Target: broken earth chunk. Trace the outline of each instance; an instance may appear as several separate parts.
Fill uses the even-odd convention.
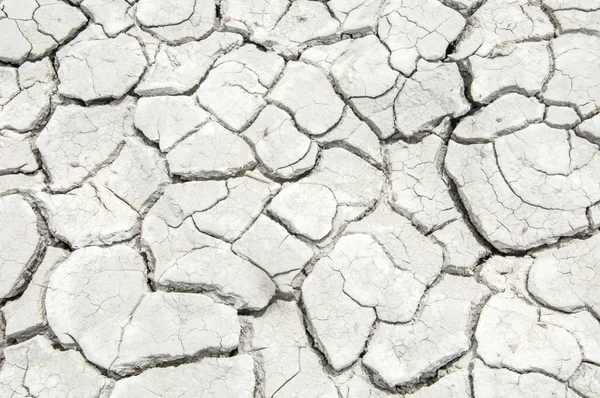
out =
[[[437,231],[433,232],[432,236],[444,247],[444,270],[452,272],[456,272],[465,275],[472,275],[475,267],[481,259],[492,253],[486,246],[481,244],[467,223],[461,219],[453,221]]]
[[[459,213],[451,197],[447,182],[447,177],[443,172],[441,165],[445,149],[442,139],[432,133],[417,144],[411,144],[400,141],[388,147],[391,188],[391,197],[390,202],[393,208],[408,218],[418,227],[424,231],[428,232],[445,224],[459,217]]]
[[[565,10],[558,10],[553,12],[552,14],[560,27],[561,33],[583,31],[594,34],[600,32],[600,24],[597,22],[600,15],[600,9],[586,11],[578,9],[567,9]]]
[[[480,360],[475,360],[475,364],[473,370],[473,384],[475,397],[504,398],[515,398],[541,396],[547,397],[568,398],[566,386],[553,378],[540,373],[533,372],[523,373],[519,373],[506,369],[501,369],[491,368],[487,366]]]
[[[510,92],[516,92],[531,96],[539,93],[543,88],[550,73],[551,60],[547,42],[525,42],[516,44],[504,53],[492,58],[475,55],[468,58],[468,64],[470,72],[473,77],[470,92],[473,100],[482,103],[490,103],[501,95]]]
[[[25,193],[41,192],[46,187],[44,174],[40,171],[33,174],[11,174],[0,176],[0,194]]]
[[[250,2],[243,0],[221,0],[221,6],[222,24],[228,30],[249,34],[252,34],[255,30],[259,31],[271,31],[288,9],[290,5],[290,0],[257,0]]]
[[[333,14],[341,23],[341,32],[350,34],[359,33],[370,33],[375,31],[377,24],[379,9],[383,0],[330,0],[327,4]]]
[[[232,242],[242,235],[262,211],[265,205],[279,190],[279,185],[256,180],[249,177],[239,177],[227,181],[228,197],[209,209],[202,212],[198,212],[194,213],[193,218],[194,222],[199,230],[206,233],[224,240],[228,242]]]
[[[395,266],[381,245],[372,236],[365,234],[349,234],[343,236],[336,244],[331,253],[325,258],[320,260],[315,267],[328,267],[337,272],[344,278],[343,292],[362,306],[375,308],[378,319],[389,322],[408,322],[414,315],[421,298],[425,290],[425,284],[418,281],[410,271],[402,270]]]
[[[289,111],[293,116],[299,127],[312,135],[319,135],[325,133],[339,121],[342,115],[344,103],[336,94],[326,76],[319,68],[299,62],[291,61],[288,62],[281,78],[267,96],[267,100]]]
[[[469,111],[471,106],[465,97],[463,91],[464,83],[456,64],[446,63],[434,63],[420,60],[417,65],[417,71],[400,87],[400,91],[394,102],[395,124],[401,135],[408,138],[421,134],[428,129],[434,127],[447,116],[456,118],[463,115]]]
[[[216,17],[216,4],[211,0],[186,0],[180,1],[168,0],[164,1],[150,0],[140,0],[136,14],[137,19],[145,29],[163,41],[173,44],[179,44],[192,41],[200,41],[214,30]]]
[[[581,121],[577,113],[573,108],[566,106],[550,106],[547,110],[545,119],[544,120],[545,123],[552,127],[559,128],[571,128],[580,123]]]
[[[373,130],[381,139],[386,139],[395,134],[395,123],[394,104],[399,92],[399,87],[403,86],[405,79],[399,76],[396,86],[391,88],[388,92],[376,98],[358,97],[350,99],[349,103],[358,116],[360,116]]]
[[[184,96],[156,96],[158,97],[140,98],[138,101],[134,117],[135,127],[139,129],[151,141],[158,142],[162,152],[167,152],[172,149],[175,145],[195,131],[203,124],[209,120],[210,114],[198,106],[192,97]]]
[[[281,225],[264,215],[260,215],[254,223],[232,246],[232,250],[237,254],[251,261],[273,277],[277,284],[279,290],[285,293],[291,293],[293,287],[287,283],[283,284],[277,282],[276,277],[288,275],[291,280],[297,275],[313,256],[313,250],[306,244],[287,232]]]
[[[600,59],[598,53],[600,49],[600,38],[582,33],[574,33],[560,36],[552,40],[551,44],[554,56],[554,68],[561,73],[554,73],[548,82],[542,96],[547,102],[557,105],[567,105],[574,106],[582,116],[590,116],[600,108],[600,78],[595,74],[591,73],[591,65],[597,65]]]
[[[577,126],[576,131],[578,135],[585,138],[591,142],[596,144],[600,144],[600,114],[583,121],[582,123]]]
[[[58,72],[60,83],[58,87],[59,93],[67,97],[79,99],[86,102],[103,99],[118,99],[125,95],[131,88],[137,84],[146,67],[147,62],[141,47],[135,38],[123,33],[114,38],[86,40],[70,44],[58,50],[57,57],[59,65]]]
[[[381,203],[373,212],[360,220],[349,224],[346,229],[346,233],[362,233],[371,235],[381,244],[397,268],[411,272],[417,280],[424,284],[429,285],[439,276],[443,263],[443,257],[442,248],[421,234],[406,218],[395,212],[385,203]]]
[[[251,148],[243,139],[219,124],[211,121],[204,125],[196,132],[186,138],[167,154],[167,160],[171,173],[189,178],[227,177],[236,175],[243,171],[253,168],[256,163]]]
[[[56,76],[49,57],[35,62],[25,62],[18,69],[6,66],[0,67],[0,129],[7,129],[19,132],[26,132],[38,127],[43,124],[51,109],[51,96],[56,90]]]
[[[241,351],[250,353],[255,359],[264,373],[264,382],[261,389],[265,397],[274,398],[338,398],[337,390],[333,382],[323,368],[320,359],[312,350],[304,328],[301,312],[294,301],[283,301],[279,300],[268,307],[263,315],[256,317],[243,317],[243,321],[249,329],[250,333],[245,347],[241,346]]]
[[[134,370],[153,367],[162,363],[205,354],[219,354],[229,352],[238,347],[240,328],[236,310],[231,307],[217,303],[205,295],[199,294],[155,292],[146,294],[135,308],[130,317],[124,325],[116,357],[110,368],[120,374],[126,374]]]
[[[55,85],[56,74],[50,57],[47,57],[38,61],[24,62],[18,69],[19,84],[21,88],[29,88],[33,86],[37,83],[53,86]]]
[[[227,245],[223,244],[219,246],[208,246],[193,250],[177,259],[171,266],[160,274],[154,274],[157,284],[174,291],[187,291],[203,293],[216,301],[228,304],[239,310],[260,310],[268,304],[275,292],[275,286],[269,277],[265,272],[248,261],[234,254]]]
[[[37,255],[42,248],[43,242],[37,227],[37,217],[30,205],[19,195],[0,196],[0,300],[12,297],[19,293],[25,285],[28,275],[35,263]]]
[[[75,350],[60,351],[53,348],[50,340],[42,336],[37,336],[27,341],[7,348],[4,350],[5,362],[0,372],[0,395],[7,397],[23,398],[32,396],[39,397],[104,397],[112,387],[114,381],[104,376],[95,368],[85,361],[83,357]]]
[[[537,101],[535,98],[529,98],[517,93],[509,93],[492,102],[472,115],[467,116],[460,120],[453,132],[452,138],[459,142],[470,143],[482,143],[491,141],[499,137],[523,128],[530,124],[542,122],[545,106]]]
[[[575,240],[560,247],[546,252],[536,258],[529,273],[528,286],[529,291],[539,300],[546,305],[563,311],[570,312],[580,309],[587,308],[597,316],[600,316],[600,272],[598,268],[600,253],[600,234],[585,240]]]
[[[37,161],[30,144],[30,137],[9,131],[4,131],[0,130],[0,174],[15,173],[29,173],[33,172],[39,168]]]
[[[272,105],[267,105],[261,112],[253,123],[243,132],[243,136],[252,143],[258,159],[266,168],[268,172],[278,178],[287,179],[295,178],[313,168],[316,162],[319,147],[305,135],[298,131],[288,113]]]
[[[567,314],[543,308],[541,308],[540,322],[551,324],[564,328],[572,334],[577,339],[582,351],[582,360],[589,361],[600,365],[600,322],[588,311],[582,311],[571,314]]]
[[[442,60],[445,56],[448,45],[456,40],[465,26],[465,19],[456,11],[435,0],[393,0],[385,2],[384,6],[380,12],[380,16],[378,32],[379,36],[391,51],[390,64],[405,75],[411,75],[417,67],[417,62],[420,58],[430,61]]]
[[[600,397],[600,366],[583,362],[580,367],[569,381],[569,385],[585,397],[595,398]]]
[[[115,36],[131,27],[134,23],[133,19],[128,13],[131,5],[124,0],[83,0],[81,3],[81,7],[86,13],[92,17],[95,23],[102,25],[104,32],[110,37],[115,37]]]
[[[51,179],[50,188],[54,190],[65,191],[80,185],[84,180],[107,163],[118,154],[125,141],[125,137],[129,137],[135,135],[133,124],[134,102],[130,97],[120,102],[114,104],[85,107],[74,105],[58,106],[44,129],[38,136],[35,143],[40,152],[45,167]]]
[[[506,251],[519,251],[554,242],[563,236],[569,236],[585,230],[588,226],[585,208],[567,210],[547,208],[540,201],[530,204],[517,196],[502,174],[496,156],[496,151],[493,143],[465,145],[450,141],[445,160],[445,168],[457,187],[458,191],[473,224],[486,240],[499,250]],[[521,142],[514,146],[518,153],[535,153],[535,147],[530,146],[526,147]],[[556,175],[555,178],[567,180],[567,176]],[[556,165],[565,164],[560,158]],[[519,179],[514,179],[515,184],[519,184]],[[569,190],[570,184],[563,187]],[[529,194],[536,195],[530,190]],[[556,200],[563,200],[560,196]],[[536,172],[532,167],[531,172]]]
[[[256,380],[253,371],[254,364],[252,358],[248,355],[240,355],[229,358],[205,358],[198,362],[169,367],[150,369],[136,376],[122,379],[116,382],[110,398],[144,397],[150,390],[154,394],[166,398],[174,397],[183,398],[191,398],[200,396],[226,398],[253,398]]]
[[[470,17],[471,24],[457,44],[455,52],[450,57],[454,60],[462,59],[472,54],[476,54],[479,56],[492,58],[496,55],[503,54],[518,42],[532,41],[551,38],[554,33],[554,27],[548,16],[544,12],[540,6],[540,2],[531,2],[527,0],[488,0]]]
[[[543,124],[533,124],[524,129],[496,140],[495,147],[499,169],[513,192],[526,203],[548,209],[574,211],[586,208],[600,200],[600,154],[597,146],[565,130],[551,128]]]
[[[268,211],[282,222],[289,229],[293,232],[315,241],[321,240],[331,232],[332,228],[332,223],[337,211],[337,203],[334,195],[330,189],[325,186],[314,184],[293,183],[284,187],[273,199],[268,207]]]
[[[373,371],[377,382],[390,388],[416,382],[420,377],[430,374],[467,351],[471,345],[472,330],[470,325],[475,308],[488,296],[489,290],[472,279],[449,275],[443,275],[441,281],[429,291],[422,305],[422,310],[416,319],[407,324],[395,324],[379,323],[368,345],[366,354],[363,359],[364,364]]]
[[[154,62],[148,69],[135,89],[136,93],[143,96],[164,95],[176,95],[185,93],[194,88],[206,74],[218,57],[228,52],[233,48],[242,44],[242,36],[231,33],[215,32],[200,42],[195,41],[176,46],[172,46],[161,44],[155,56]]]
[[[337,84],[342,94],[348,98],[357,97],[377,97],[385,93],[394,85],[399,74],[390,67],[388,63],[389,53],[388,49],[374,35],[370,35],[363,38],[353,40],[344,51],[333,63],[330,72],[334,80]]]
[[[349,106],[345,106],[341,121],[325,135],[314,137],[317,142],[330,146],[340,146],[360,156],[376,167],[381,167],[383,160],[379,140],[377,136],[368,124],[359,119]]]
[[[42,212],[48,223],[48,227],[53,234],[74,248],[79,248],[92,245],[106,245],[130,239],[136,234],[139,214],[107,188],[93,183],[86,183],[80,188],[75,189],[65,194],[48,194],[41,192],[37,194],[41,206]]]
[[[35,82],[31,87],[24,89],[8,101],[4,106],[0,105],[0,129],[8,129],[20,132],[24,132],[32,130],[43,124],[51,109],[51,103],[50,98],[55,89],[55,84],[52,80],[48,83]]]
[[[368,206],[374,203],[378,199],[383,186],[384,176],[382,172],[352,153],[342,148],[332,148],[322,152],[320,161],[312,172],[302,180],[302,183],[323,185],[330,189],[339,205],[362,206]]]
[[[141,256],[132,249],[122,245],[115,245],[107,248],[89,247],[74,251],[68,258],[57,266],[50,277],[45,303],[49,325],[61,344],[66,347],[79,347],[89,361],[105,369],[109,370],[118,356],[123,334],[123,330],[135,309],[143,297],[149,290],[147,283],[146,267]]]
[[[170,182],[165,160],[159,156],[159,151],[145,145],[137,140],[128,140],[116,159],[109,165],[98,172],[92,181],[107,188],[136,211],[141,212],[147,208],[148,203],[160,188],[166,185]]]
[[[492,297],[486,304],[481,313],[475,334],[477,342],[477,352],[488,365],[496,367],[505,367],[520,372],[529,372],[539,370],[552,375],[561,380],[566,380],[574,373],[581,361],[581,354],[579,346],[574,336],[565,329],[552,325],[539,322],[538,308],[530,305],[521,299],[511,297],[505,294]]]
[[[45,326],[47,326],[44,303],[48,281],[52,272],[56,265],[65,259],[68,255],[68,251],[54,247],[48,247],[43,260],[37,269],[32,279],[24,293],[18,299],[9,302],[3,307],[2,311],[6,320],[6,335],[8,339],[26,338],[38,332]]]
[[[530,303],[534,302],[527,289],[527,282],[530,269],[534,259],[528,256],[524,257],[502,256],[496,255],[491,257],[483,263],[480,272],[481,279],[495,292],[505,292],[509,295],[515,295]]]
[[[35,60],[41,58],[76,34],[79,29],[86,24],[87,18],[78,8],[71,6],[60,0],[37,1],[33,0],[4,0],[0,12],[0,35],[3,39],[0,43],[0,61],[15,64],[20,64],[26,60]]]
[[[412,394],[408,394],[406,398],[432,398],[437,397],[468,398],[472,397],[470,393],[471,389],[468,372],[465,370],[460,370],[442,377],[433,384],[423,388]]]
[[[302,285],[303,303],[306,309],[309,327],[317,345],[325,355],[330,365],[336,370],[341,370],[349,366],[356,360],[362,352],[376,317],[374,310],[360,305],[344,292],[345,281],[343,275],[335,270],[329,265],[322,263],[318,263]]]
[[[280,7],[283,2],[274,2],[274,8],[264,8],[268,16],[271,12],[278,13],[272,17],[278,22],[270,29],[262,23],[250,27],[253,33],[250,39],[288,58],[294,57],[313,42],[323,40],[333,39],[338,31],[340,24],[331,14],[326,5],[320,2],[305,0],[292,1],[282,16]],[[256,2],[258,6],[264,6],[262,1]],[[273,20],[267,17],[267,21]]]
[[[136,16],[141,24],[147,27],[155,27],[173,25],[179,24],[189,19],[194,11],[195,0],[182,0],[178,1],[172,0],[165,0],[161,1],[151,0],[138,0]]]
[[[284,60],[275,54],[262,52],[252,45],[246,45],[218,59],[214,67],[209,73],[207,77],[201,84],[196,94],[200,103],[230,128],[236,131],[242,131],[254,119],[266,103],[263,97],[267,92],[284,66]]]

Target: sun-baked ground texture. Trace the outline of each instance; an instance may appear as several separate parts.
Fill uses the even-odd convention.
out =
[[[600,398],[600,0],[0,0],[0,398]]]

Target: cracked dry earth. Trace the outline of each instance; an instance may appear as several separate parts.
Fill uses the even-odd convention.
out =
[[[600,0],[169,0],[0,0],[0,282],[1,338],[0,398],[289,398],[519,398],[600,398]]]

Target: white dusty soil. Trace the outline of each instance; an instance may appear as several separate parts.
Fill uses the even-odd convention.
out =
[[[0,398],[600,398],[600,0],[0,0]]]

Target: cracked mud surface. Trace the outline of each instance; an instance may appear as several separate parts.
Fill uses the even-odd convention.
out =
[[[600,74],[600,0],[0,0],[0,398],[389,398],[600,398]]]

